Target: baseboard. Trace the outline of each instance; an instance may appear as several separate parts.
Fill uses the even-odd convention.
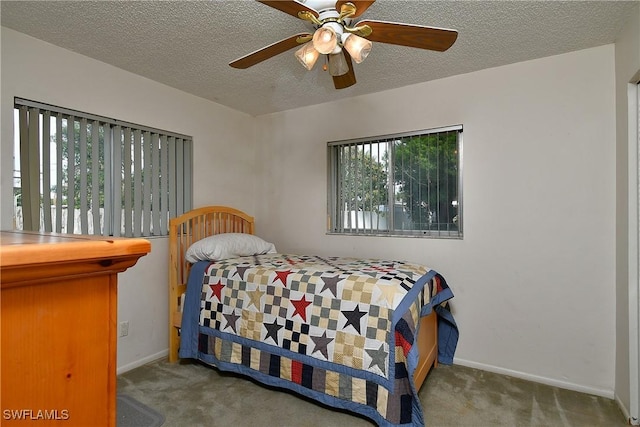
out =
[[[543,384],[560,388],[603,397],[614,400],[614,391],[612,390],[602,389],[590,387],[540,376],[525,373],[495,366],[475,362],[462,359],[454,358],[454,364],[509,376]]]
[[[149,356],[143,358],[128,364],[121,366],[117,367],[117,375],[119,375],[129,371],[146,364],[168,356],[168,349],[167,349]]]
[[[625,418],[629,423],[631,425],[638,425],[638,420],[634,420],[632,419],[629,411],[622,401],[620,399],[616,394],[614,399],[618,406],[622,412]]]

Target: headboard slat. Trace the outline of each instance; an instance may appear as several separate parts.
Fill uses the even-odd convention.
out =
[[[179,303],[181,291],[187,282],[191,264],[185,260],[185,255],[189,247],[197,241],[213,235],[232,232],[239,233],[254,234],[254,217],[234,208],[223,206],[209,206],[190,211],[169,221],[170,270],[169,275],[169,301],[170,337],[169,358],[170,362],[176,362],[179,345],[179,335],[175,323],[175,319],[179,319]]]

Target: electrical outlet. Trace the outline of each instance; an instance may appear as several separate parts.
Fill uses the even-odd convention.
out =
[[[124,321],[119,323],[119,331],[118,336],[121,337],[127,336],[129,331],[129,323],[128,321]]]

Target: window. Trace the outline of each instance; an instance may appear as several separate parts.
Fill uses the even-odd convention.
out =
[[[125,236],[156,236],[168,234],[168,219],[191,209],[192,205],[191,179],[192,151],[192,138],[186,136],[99,116],[16,98],[14,113],[15,142],[16,148],[14,166],[14,228],[19,229],[62,233]]]
[[[328,189],[329,233],[366,235],[418,236],[448,238],[462,238],[462,193],[461,189],[462,157],[462,125],[381,137],[372,139],[332,142],[328,144]]]

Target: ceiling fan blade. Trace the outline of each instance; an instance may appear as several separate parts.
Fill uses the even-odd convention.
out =
[[[457,38],[458,32],[455,30],[399,23],[388,22],[372,20],[364,20],[357,23],[357,26],[368,25],[374,31],[365,38],[377,42],[438,51],[445,51],[453,45]]]
[[[235,68],[244,69],[248,68],[270,58],[300,45],[298,41],[299,37],[308,37],[312,35],[308,33],[300,33],[274,43],[270,45],[235,60],[229,63],[230,66]]]
[[[355,74],[351,57],[345,49],[343,49],[343,52],[348,65],[349,70],[346,74],[339,76],[333,76],[333,80],[335,89],[342,89],[346,88],[355,84],[356,82]]]
[[[320,15],[317,11],[295,0],[256,0],[259,2],[288,14],[297,18],[299,18],[298,13],[302,11],[306,11],[312,14],[317,18]]]
[[[336,2],[336,10],[340,11],[343,4],[349,2],[354,4],[356,8],[356,11],[352,18],[356,18],[362,15],[376,0],[341,0]]]

